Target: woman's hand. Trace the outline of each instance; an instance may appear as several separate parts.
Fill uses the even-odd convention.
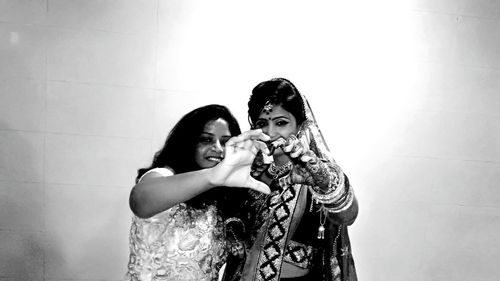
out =
[[[280,139],[274,142],[280,146],[284,153],[289,156],[294,165],[290,174],[290,178],[293,183],[297,183],[309,185],[313,185],[314,183],[313,179],[309,171],[305,167],[306,163],[312,160],[311,153],[313,157],[314,156],[313,152],[309,150],[309,146],[303,141],[299,140],[296,136],[292,134],[285,139]]]
[[[309,145],[304,138],[299,139],[296,135],[291,134],[287,139],[283,141],[282,149],[290,158],[295,159],[303,163],[307,163],[315,160],[316,156],[309,148]]]
[[[216,186],[225,186],[250,188],[263,193],[270,194],[269,186],[257,180],[251,176],[251,166],[258,152],[262,150],[262,153],[269,154],[269,150],[264,142],[268,141],[270,138],[259,129],[245,132],[228,140],[225,146],[225,156],[222,162],[212,168],[210,178],[211,182]]]
[[[331,170],[328,166],[328,164],[322,161],[314,152],[309,149],[309,145],[304,137],[298,138],[292,134],[283,143],[282,149],[292,160],[294,164],[291,174],[291,181],[294,183],[299,183],[313,186],[317,186],[323,189],[328,188],[332,177],[330,176]]]

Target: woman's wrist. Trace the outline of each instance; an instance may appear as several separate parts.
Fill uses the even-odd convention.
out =
[[[328,183],[325,188],[325,186],[315,185],[310,187],[313,197],[318,203],[325,204],[329,204],[334,203],[338,200],[345,195],[346,189],[345,176],[339,166],[332,162],[328,167]]]
[[[332,185],[333,178],[332,174],[333,170],[328,164],[330,163],[322,161],[318,156],[314,156],[313,160],[306,163],[306,169],[310,174],[314,182],[314,185],[323,191],[327,192],[331,189]]]
[[[220,176],[218,176],[218,168],[219,167],[216,166],[206,169],[199,170],[200,175],[203,179],[204,182],[206,182],[206,185],[201,185],[206,187],[204,191],[206,191],[215,187],[223,185],[223,178],[222,180]]]

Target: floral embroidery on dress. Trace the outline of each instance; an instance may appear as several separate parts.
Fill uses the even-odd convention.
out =
[[[143,219],[133,216],[130,232],[130,257],[128,265],[128,270],[125,280],[157,280],[180,281],[210,281],[217,280],[219,272],[226,259],[224,224],[214,205],[209,205],[204,208],[196,209],[181,203],[148,219]]]

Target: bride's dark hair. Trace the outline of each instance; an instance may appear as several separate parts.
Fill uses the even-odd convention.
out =
[[[262,82],[253,88],[248,104],[248,113],[250,125],[253,127],[265,105],[269,103],[273,105],[279,105],[294,116],[298,125],[301,125],[306,119],[302,98],[300,93],[293,83],[284,78],[275,78],[270,80]]]

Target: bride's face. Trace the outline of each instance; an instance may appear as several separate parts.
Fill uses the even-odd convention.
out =
[[[262,111],[254,125],[255,129],[262,129],[263,132],[271,137],[271,141],[275,141],[281,137],[285,139],[292,134],[297,134],[298,128],[297,122],[295,117],[289,112],[279,105],[274,105],[271,110],[267,111]],[[280,149],[276,149],[274,155],[283,153]]]

